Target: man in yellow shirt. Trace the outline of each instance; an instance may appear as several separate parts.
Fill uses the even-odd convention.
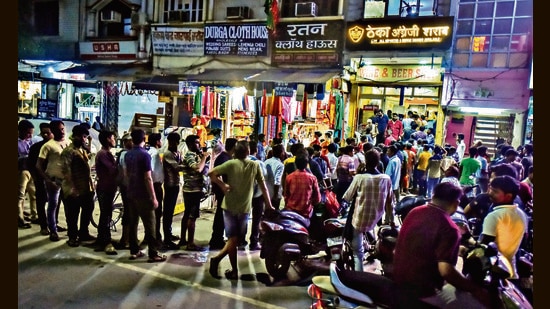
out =
[[[415,190],[417,184],[418,188],[417,195],[428,197],[427,196],[427,184],[426,173],[430,157],[431,157],[430,149],[429,145],[425,144],[422,151],[418,155],[417,163],[416,168],[414,172],[414,182],[416,185],[413,184]]]

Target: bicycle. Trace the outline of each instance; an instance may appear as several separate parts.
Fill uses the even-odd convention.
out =
[[[113,202],[113,211],[110,224],[109,222],[110,231],[116,232],[117,228],[116,226],[123,216],[124,209],[121,196],[119,190],[117,190]],[[99,207],[94,207],[94,212],[91,219],[91,223],[96,229],[98,226],[98,222],[94,219],[97,215],[98,219],[100,210]],[[97,193],[94,197],[94,203],[98,202],[97,201]],[[96,211],[98,212],[96,215]]]

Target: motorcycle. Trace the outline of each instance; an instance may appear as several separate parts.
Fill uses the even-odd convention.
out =
[[[374,273],[340,269],[334,262],[330,266],[329,276],[314,276],[311,283],[308,287],[308,294],[312,299],[311,309],[344,308],[361,308],[365,307],[374,308],[430,308],[430,305],[424,303],[417,299],[408,298],[404,298],[405,293],[400,293],[398,288],[394,281],[385,275]]]
[[[407,297],[405,291],[400,291],[398,286],[389,278],[380,274],[339,269],[336,264],[331,263],[329,276],[313,276],[312,283],[308,287],[308,295],[313,299],[311,309],[340,308],[355,308],[359,306],[391,308],[434,308],[420,300]],[[506,265],[497,250],[495,242],[488,245],[478,245],[470,251],[464,261],[462,273],[487,289],[492,297],[493,308],[512,309],[529,309],[533,307],[525,295],[509,280],[510,274]]]
[[[298,269],[303,269],[307,268],[307,260],[316,259],[325,262],[341,260],[342,237],[345,224],[345,218],[331,218],[320,221],[321,219],[315,216],[310,220],[293,211],[286,210],[282,210],[277,212],[269,218],[266,218],[260,222],[260,239],[261,245],[260,258],[264,259],[267,272],[276,280],[280,280],[286,278],[291,265]]]
[[[395,209],[395,214],[401,224],[410,211],[415,208],[419,206],[424,205],[430,200],[422,196],[415,196],[411,195],[403,198],[396,204]]]
[[[516,285],[510,281],[510,265],[506,265],[505,259],[503,259],[498,251],[495,243],[492,242],[487,245],[483,244],[477,244],[474,248],[470,250],[464,261],[462,273],[477,283],[482,285],[488,289],[493,298],[493,307],[498,308],[521,308],[528,309],[533,307],[528,299]]]
[[[518,282],[517,286],[530,303],[532,304],[533,300],[533,255],[532,251],[533,237],[533,229],[532,212],[527,209],[526,212],[528,219],[528,225],[527,232],[516,255],[516,266],[518,278]],[[481,233],[481,230],[479,222],[477,218],[467,218],[460,206],[451,218],[462,232],[462,237],[461,242],[462,246],[461,250],[471,250],[477,246],[478,246],[477,242]]]

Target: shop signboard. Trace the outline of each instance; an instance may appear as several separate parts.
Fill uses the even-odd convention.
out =
[[[176,27],[156,26],[152,31],[151,36],[154,55],[177,56],[203,56],[204,42],[204,31],[202,28],[184,27]]]
[[[86,60],[126,60],[137,59],[138,41],[105,41],[83,42],[79,42],[80,53],[81,59]]]
[[[403,64],[401,65],[370,65],[361,67],[357,71],[357,78],[361,78],[385,82],[407,81],[409,83],[441,83],[441,68],[434,66],[433,68],[429,65],[411,65]]]
[[[57,101],[54,101],[46,99],[37,99],[38,103],[38,111],[39,115],[44,117],[47,118],[53,118],[57,117],[57,105],[58,107]]]
[[[186,95],[191,95],[195,94],[199,86],[199,82],[197,81],[179,81],[179,94],[182,95],[188,94]]]
[[[225,55],[248,56],[267,56],[268,48],[267,50],[269,35],[265,23],[236,23],[216,24],[205,25],[204,30],[204,55]]]
[[[277,64],[315,64],[318,66],[334,66],[340,64],[343,47],[343,43],[341,39],[341,34],[344,28],[344,20],[320,20],[318,21],[282,22],[277,23],[276,35],[272,45],[272,63]]]
[[[292,97],[294,94],[294,88],[287,83],[275,83],[275,87],[274,88],[276,97],[277,96],[288,97]]]
[[[451,47],[452,41],[454,16],[423,16],[425,17],[405,18],[399,18],[367,19],[347,23],[345,32],[346,34],[346,49],[352,51],[392,50],[415,49],[433,49],[446,50]]]

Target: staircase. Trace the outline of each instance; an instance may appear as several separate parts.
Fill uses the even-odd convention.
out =
[[[512,140],[513,134],[513,125],[515,116],[511,115],[510,117],[490,117],[478,116],[475,120],[475,129],[473,141],[481,140],[484,145],[488,147],[487,152],[493,159],[498,139]]]

